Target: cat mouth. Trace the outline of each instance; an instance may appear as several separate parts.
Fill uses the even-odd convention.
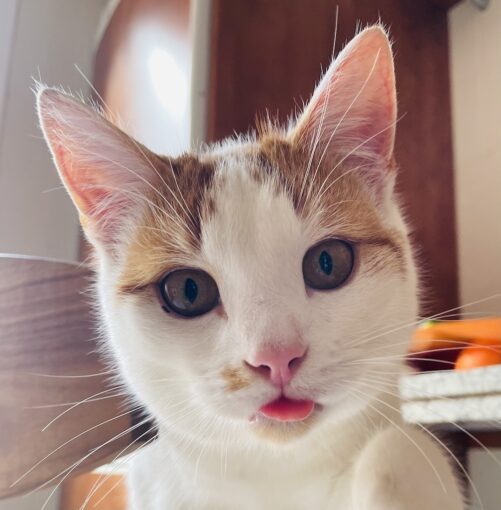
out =
[[[258,413],[252,419],[264,418],[279,422],[300,422],[309,418],[318,406],[313,400],[298,400],[289,398],[283,395],[280,396],[280,397],[260,407]]]

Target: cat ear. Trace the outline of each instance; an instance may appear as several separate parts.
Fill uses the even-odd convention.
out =
[[[56,90],[48,88],[43,88],[37,92],[37,108],[42,129],[61,178],[79,212],[81,224],[92,243],[115,243],[124,227],[125,219],[129,220],[135,212],[140,211],[145,198],[140,195],[147,187],[151,187],[154,174],[151,162],[155,156],[105,119],[94,110],[71,97]]]
[[[351,41],[331,64],[292,131],[293,141],[300,143],[328,161],[353,160],[366,170],[385,173],[391,165],[394,146],[396,115],[396,97],[393,58],[390,43],[384,30],[377,25],[364,30]]]

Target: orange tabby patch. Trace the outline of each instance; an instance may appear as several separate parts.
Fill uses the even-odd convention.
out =
[[[221,371],[221,375],[227,384],[226,389],[231,392],[240,390],[249,386],[251,382],[249,377],[245,372],[243,368],[238,368],[226,367]]]
[[[327,164],[315,156],[311,161],[307,151],[284,139],[269,123],[266,127],[261,126],[261,137],[259,141],[257,154],[259,165],[253,175],[257,180],[262,180],[272,173],[277,177],[281,186],[290,192],[297,213],[307,219],[309,215],[316,215],[320,226],[334,236],[368,245],[370,249],[369,265],[364,269],[370,272],[376,272],[388,268],[405,273],[405,260],[402,248],[406,241],[402,235],[385,227],[373,199],[364,185],[347,164],[341,164],[333,172],[332,160]],[[395,172],[395,163],[393,159],[389,162],[389,172]],[[305,171],[309,168],[310,178],[307,183],[303,182]]]
[[[149,191],[149,206],[136,230],[135,235],[128,248],[127,259],[118,284],[118,293],[129,293],[142,290],[160,278],[163,273],[169,269],[189,263],[199,247],[201,224],[214,207],[208,192],[212,183],[214,168],[211,163],[201,162],[194,156],[184,155],[174,159],[161,158],[156,169],[160,175],[155,190]]]

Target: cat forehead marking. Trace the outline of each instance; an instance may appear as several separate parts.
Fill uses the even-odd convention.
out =
[[[148,209],[129,246],[125,264],[118,286],[119,290],[126,292],[143,287],[158,280],[165,271],[177,266],[190,265],[199,257],[205,225],[215,219],[236,227],[235,223],[242,215],[243,204],[261,197],[248,209],[256,222],[288,222],[298,234],[300,222],[313,213],[326,232],[341,237],[365,239],[392,246],[396,254],[400,253],[400,241],[381,224],[375,207],[367,191],[356,177],[347,172],[343,164],[330,175],[333,166],[323,161],[310,160],[307,153],[289,143],[283,136],[269,132],[254,142],[235,144],[198,158],[192,155],[185,155],[175,159],[164,159],[160,173],[163,179],[157,186],[164,199],[152,192],[149,198],[158,207]],[[270,214],[278,210],[287,216],[283,218],[267,217],[263,207],[271,204],[266,197],[279,199],[283,206],[279,208],[269,207]],[[304,175],[307,170],[311,176],[303,188]],[[322,186],[326,179],[336,184]],[[314,201],[319,192],[323,193],[320,201]],[[158,210],[164,210],[166,214],[158,214]]]
[[[208,192],[212,185],[216,168],[210,160],[201,161],[191,155],[184,155],[174,159],[160,158],[156,167],[158,178],[154,189],[148,191],[148,204],[141,218],[131,229],[132,234],[127,242],[125,259],[117,286],[119,293],[129,293],[141,289],[159,279],[165,271],[173,266],[182,266],[190,263],[200,246],[201,231],[203,218],[213,213],[214,203]]]

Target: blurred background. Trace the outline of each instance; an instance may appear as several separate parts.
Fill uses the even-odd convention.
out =
[[[435,313],[490,296],[501,289],[501,83],[501,0],[418,0],[0,0],[0,252],[40,256],[72,261],[83,260],[85,249],[74,208],[61,186],[36,121],[33,91],[35,80],[103,101],[120,126],[157,153],[178,154],[205,141],[213,141],[253,127],[256,113],[268,112],[284,120],[309,96],[323,69],[327,67],[332,52],[337,6],[339,11],[336,53],[354,34],[358,25],[381,19],[390,29],[394,42],[400,113],[404,115],[397,129],[396,157],[401,168],[398,187],[406,202],[414,239],[424,271],[425,299],[422,314]],[[480,450],[470,454],[470,471],[482,496],[485,510],[501,508],[500,473],[495,473]],[[0,510],[39,509],[48,493],[0,502]],[[497,306],[481,304],[468,309],[501,314],[499,301]],[[58,509],[56,496],[47,508]]]

